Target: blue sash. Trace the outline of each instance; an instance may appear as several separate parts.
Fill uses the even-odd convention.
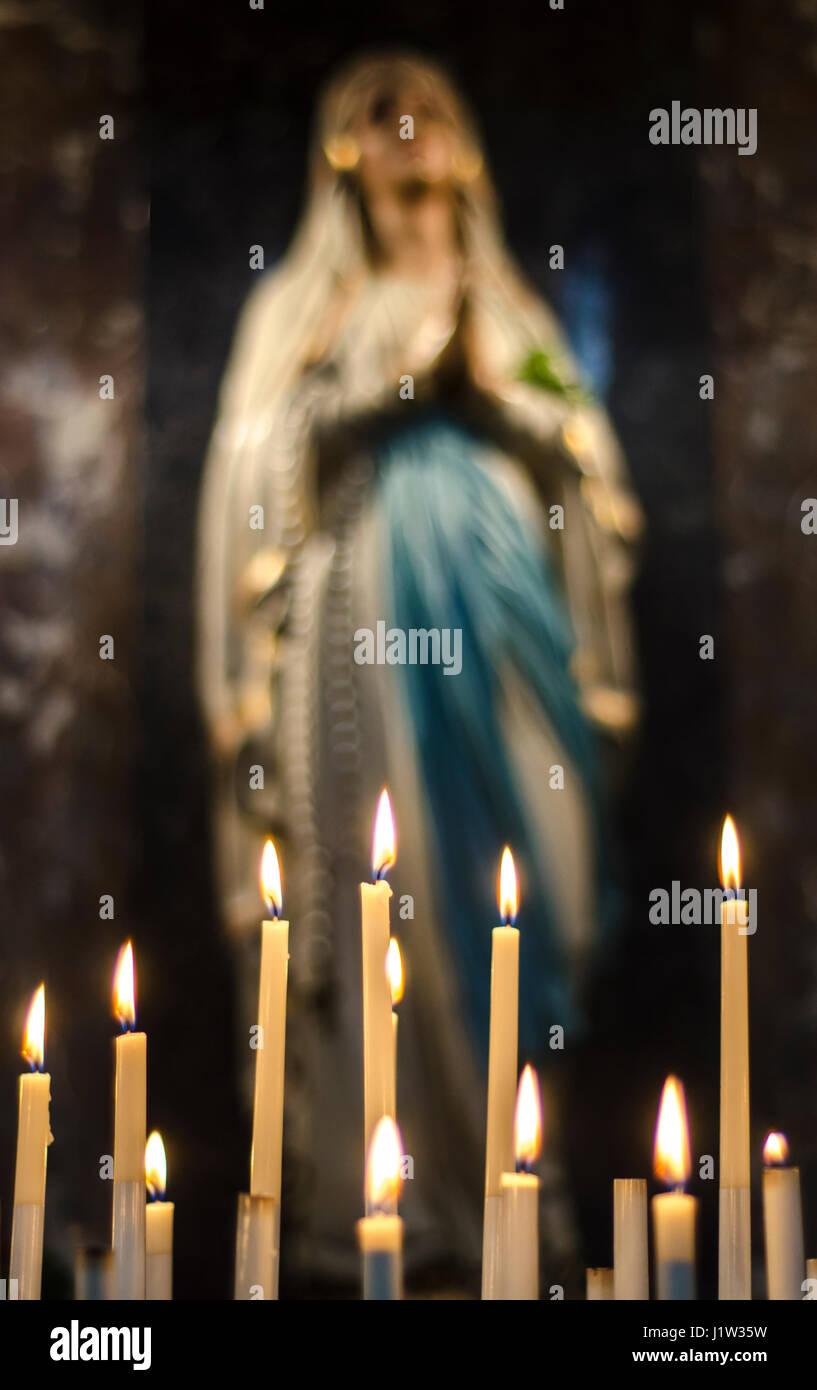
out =
[[[461,993],[461,1000],[476,1046],[487,1059],[490,988],[491,926],[497,922],[496,881],[501,846],[511,845],[521,882],[520,939],[520,1058],[544,1057],[551,1024],[573,1029],[580,1023],[558,933],[556,904],[536,832],[520,796],[504,739],[499,708],[499,672],[514,667],[538,700],[599,817],[593,740],[580,708],[568,663],[573,641],[570,626],[536,531],[480,463],[478,441],[441,415],[390,437],[377,451],[379,513],[384,520],[394,625],[401,629],[458,628],[462,630],[462,672],[445,676],[445,665],[406,666],[406,699],[432,819],[438,902]],[[553,813],[559,815],[559,790],[553,790]],[[586,869],[596,879],[597,865]]]

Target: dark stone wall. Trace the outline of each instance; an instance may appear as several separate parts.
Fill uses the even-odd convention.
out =
[[[19,499],[19,541],[0,550],[0,889],[4,913],[0,989],[0,1176],[4,1242],[9,1237],[16,1126],[16,1086],[25,1010],[36,985],[46,981],[46,1063],[52,1075],[54,1145],[49,1163],[46,1292],[63,1289],[70,1223],[82,1223],[88,1238],[109,1238],[110,1185],[99,1180],[99,1156],[111,1150],[111,976],[119,943],[136,928],[133,890],[141,859],[141,832],[132,788],[141,730],[134,680],[142,611],[137,562],[141,528],[144,308],[148,207],[140,115],[141,41],[138,10],[90,3],[67,6],[39,3],[7,9],[3,16],[4,75],[0,100],[3,148],[2,334],[0,338],[0,494]],[[99,919],[101,894],[115,897],[115,921]],[[114,115],[114,141],[99,139],[99,117]],[[100,661],[99,638],[114,636],[115,660]],[[99,377],[114,376],[114,400],[100,400]]]
[[[728,693],[727,750],[736,814],[745,836],[746,877],[758,890],[760,925],[750,953],[753,1140],[756,1155],[769,1128],[786,1130],[803,1178],[807,1251],[817,1251],[817,903],[817,751],[814,715],[817,674],[817,538],[801,532],[802,501],[817,494],[815,384],[817,380],[817,186],[813,136],[817,119],[817,16],[803,7],[733,3],[701,25],[699,52],[710,90],[722,93],[722,103],[757,106],[759,138],[756,157],[735,159],[725,149],[710,149],[701,163],[706,215],[708,291],[717,381],[713,423],[716,469],[724,680]],[[761,1211],[756,1203],[755,1232],[760,1233]]]

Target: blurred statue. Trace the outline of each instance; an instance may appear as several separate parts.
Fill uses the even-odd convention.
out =
[[[213,754],[215,851],[225,920],[243,943],[248,1002],[252,1001],[260,909],[256,869],[264,834],[277,837],[292,928],[283,1239],[300,1274],[339,1283],[357,1276],[351,1224],[361,1212],[363,1155],[359,881],[367,876],[372,820],[380,788],[389,786],[398,830],[392,924],[407,961],[408,987],[401,1009],[397,1115],[415,1172],[404,1193],[409,1265],[473,1270],[480,1260],[491,929],[497,920],[495,881],[502,846],[510,843],[521,875],[520,1059],[547,1066],[550,1027],[576,1028],[582,964],[610,922],[595,731],[622,738],[637,715],[627,596],[640,517],[607,416],[587,395],[552,314],[523,281],[502,243],[489,176],[472,121],[446,76],[425,60],[390,56],[357,60],[329,85],[318,108],[305,216],[286,257],[255,289],[239,323],[205,472],[200,518],[198,682]],[[461,664],[399,664],[399,643],[382,664],[362,659],[379,623],[389,631],[455,634]],[[553,1157],[547,1236],[556,1254],[570,1250],[570,1231]]]

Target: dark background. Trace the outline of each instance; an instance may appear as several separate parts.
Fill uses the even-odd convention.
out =
[[[0,870],[7,917],[1,957],[0,1189],[11,1211],[16,1061],[24,1002],[46,977],[55,1143],[49,1162],[47,1293],[58,1294],[71,1238],[106,1240],[111,1190],[97,1179],[98,1155],[110,1149],[110,974],[120,940],[134,935],[141,1025],[149,1032],[149,1124],[164,1131],[177,1216],[177,1296],[229,1296],[236,1193],[247,1184],[250,1122],[239,1106],[231,957],[216,918],[209,866],[204,749],[192,691],[191,573],[196,491],[236,313],[254,283],[247,248],[261,242],[268,267],[285,250],[301,205],[308,125],[319,86],[338,61],[363,47],[404,44],[443,60],[479,115],[514,255],[563,320],[607,396],[650,525],[636,597],[647,717],[620,804],[621,864],[630,902],[621,942],[593,986],[591,1036],[558,1059],[563,1131],[588,1264],[611,1264],[611,1178],[649,1172],[655,1107],[668,1070],[686,1081],[694,1152],[718,1154],[718,930],[648,925],[650,888],[714,885],[720,818],[731,808],[742,835],[746,881],[758,891],[762,927],[751,943],[753,1155],[770,1126],[785,1128],[804,1175],[807,1253],[817,1253],[817,1024],[814,578],[816,540],[800,534],[800,500],[813,494],[817,187],[813,166],[817,32],[793,2],[690,5],[509,3],[482,15],[466,4],[314,6],[297,14],[225,3],[196,6],[33,5],[7,32],[16,59],[6,113],[12,129],[4,286],[9,329],[3,368],[33,367],[3,398],[2,492],[21,497],[21,543],[0,553],[7,576],[0,612],[3,657]],[[686,105],[758,107],[758,153],[650,146],[647,113],[678,98]],[[716,1183],[693,1183],[701,1201],[702,1294],[714,1293]],[[83,432],[75,419],[103,371],[116,371],[117,400]],[[99,113],[117,113],[117,141],[108,148],[95,137]],[[98,634],[116,634],[116,663],[98,661]],[[116,922],[99,922],[97,900],[116,894]],[[565,246],[566,271],[549,271],[547,248]],[[698,377],[715,375],[715,401],[699,401]],[[699,637],[715,636],[716,660],[699,660]],[[76,440],[82,466],[65,467],[65,439]]]

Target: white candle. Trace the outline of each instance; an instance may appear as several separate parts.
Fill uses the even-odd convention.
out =
[[[262,1252],[268,1263],[255,1269],[250,1282],[263,1287],[263,1298],[273,1301],[278,1298],[282,1167],[289,922],[280,919],[282,892],[280,867],[274,844],[268,839],[263,848],[259,873],[260,890],[271,917],[261,923],[261,952],[257,1022],[253,1040],[255,1051],[255,1077],[249,1201],[238,1209],[236,1272],[241,1266],[238,1250]],[[259,1231],[250,1229],[260,1222]]]
[[[500,1290],[498,1296],[504,1300],[535,1301],[539,1296],[539,1253],[538,1226],[539,1180],[529,1169],[538,1155],[541,1143],[541,1101],[538,1080],[532,1068],[526,1064],[520,1079],[514,1115],[513,1142],[517,1171],[503,1173],[500,1181],[501,1203],[499,1269]]]
[[[748,902],[729,898],[722,905],[721,948],[721,1055],[720,1100],[719,1226],[719,1299],[748,1301],[751,1297],[750,1142],[748,1008]],[[738,838],[732,818],[727,815],[723,827],[720,856],[721,880],[724,888],[735,892],[740,884],[740,858]]]
[[[143,1300],[145,1296],[145,1171],[144,1163],[146,1134],[146,1034],[127,1031],[115,1040],[114,1166],[112,1239],[113,1255],[113,1299]],[[132,944],[128,942],[121,952],[115,979],[114,1010],[124,1029],[132,1029],[135,1022],[135,990]]]
[[[20,1076],[18,1126],[10,1264],[10,1279],[17,1283],[16,1296],[17,1300],[40,1300],[41,1282],[47,1147],[52,1141],[49,1114],[51,1076],[43,1071],[45,1015],[44,988],[42,984],[32,997],[24,1037],[23,1054],[35,1071]]]
[[[648,1252],[647,1184],[645,1179],[614,1179],[614,1296],[616,1301],[649,1300]]]
[[[159,1131],[153,1131],[147,1141],[145,1158],[147,1187],[150,1198],[146,1211],[146,1300],[165,1301],[172,1299],[172,1273],[173,1249],[174,1204],[163,1199],[166,1189],[166,1160],[164,1146]]]
[[[396,1005],[401,1001],[404,991],[404,973],[402,957],[398,941],[393,936],[389,942],[387,957],[387,973],[392,1007],[393,1077],[392,1081],[393,1115],[396,1119],[397,1071],[398,1016]]]
[[[805,1276],[800,1180],[799,1168],[786,1166],[788,1147],[784,1135],[773,1132],[768,1135],[764,1148],[763,1195],[764,1234],[767,1283],[767,1298],[771,1301],[802,1300],[806,1291],[803,1287]]]
[[[387,964],[390,932],[389,921],[390,886],[381,876],[395,861],[396,844],[393,819],[388,794],[384,788],[379,801],[374,826],[372,864],[375,883],[361,883],[363,1044],[364,1082],[364,1151],[367,1155],[375,1129],[383,1116],[394,1116],[395,1107],[393,1054],[394,1042]]]
[[[273,841],[267,840],[263,851],[260,876],[262,892],[272,917],[262,923],[262,938],[258,1014],[258,1030],[255,1037],[256,1051],[254,1105],[250,1189],[251,1194],[271,1197],[280,1204],[281,1192],[283,1117],[285,1078],[285,1051],[289,922],[279,919],[282,903],[280,870]]]
[[[599,1267],[586,1269],[586,1301],[613,1301],[615,1297],[614,1272],[612,1268]]]
[[[365,1201],[368,1214],[357,1223],[357,1237],[363,1265],[363,1299],[369,1301],[392,1301],[402,1299],[402,1242],[403,1224],[396,1211],[401,1179],[402,1143],[396,1124],[390,1116],[383,1116],[375,1128],[367,1158],[366,1170]]]
[[[657,1122],[655,1144],[655,1175],[677,1189],[653,1197],[652,1207],[657,1300],[690,1300],[695,1298],[695,1229],[697,1200],[681,1190],[690,1170],[688,1126],[683,1086],[671,1075],[665,1083]]]
[[[485,1200],[483,1241],[482,1298],[489,1300],[500,1298],[499,1254],[501,1234],[502,1195],[502,1174],[514,1171],[513,1124],[518,1058],[518,1008],[519,932],[512,924],[517,912],[518,900],[515,870],[510,850],[506,847],[502,854],[499,883],[499,907],[503,925],[493,928],[486,1141]]]

